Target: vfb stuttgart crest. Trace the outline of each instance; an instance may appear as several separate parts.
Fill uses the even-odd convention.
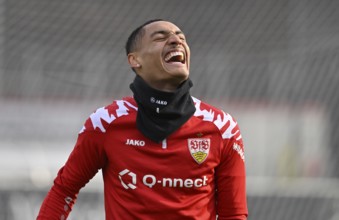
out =
[[[195,161],[199,164],[200,164],[205,161],[209,153],[210,147],[210,139],[204,138],[195,138],[191,139],[188,139],[188,147],[191,154]]]

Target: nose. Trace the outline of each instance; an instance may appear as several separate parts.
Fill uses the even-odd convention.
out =
[[[178,35],[174,34],[171,34],[168,40],[168,43],[171,45],[178,45],[182,44],[182,40],[181,39]]]

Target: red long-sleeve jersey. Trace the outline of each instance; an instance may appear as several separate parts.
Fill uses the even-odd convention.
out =
[[[89,118],[80,132],[75,147],[64,166],[60,169],[52,187],[42,204],[37,220],[66,219],[70,212],[80,190],[101,168],[103,173],[106,220],[131,220],[140,219],[144,220],[173,219],[184,220],[188,219],[203,220],[244,220],[247,216],[247,210],[245,186],[245,169],[243,144],[239,128],[235,120],[228,114],[193,97],[196,109],[193,116],[179,129],[161,143],[157,143],[145,137],[136,127],[137,104],[131,96],[122,100],[114,101],[111,105],[97,109]]]

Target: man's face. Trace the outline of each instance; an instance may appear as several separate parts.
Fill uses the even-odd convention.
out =
[[[152,86],[160,88],[172,85],[172,87],[178,86],[182,82],[188,78],[189,74],[189,69],[190,51],[186,41],[185,36],[177,26],[169,22],[163,21],[159,21],[149,24],[144,27],[145,33],[141,40],[137,50],[133,53],[135,56],[137,61],[140,66],[137,70],[137,73],[147,82]]]

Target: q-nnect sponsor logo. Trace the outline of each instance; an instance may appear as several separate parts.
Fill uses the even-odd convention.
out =
[[[154,186],[158,186],[172,188],[199,188],[207,185],[208,178],[205,175],[201,178],[187,178],[185,179],[181,178],[177,178],[165,177],[159,178],[156,176],[152,174],[144,174],[141,180],[143,185],[148,186],[146,187],[153,188]],[[119,173],[119,178],[122,185],[125,189],[136,189],[138,185],[137,180],[137,175],[127,169],[125,169]],[[125,174],[126,175],[130,176],[128,178],[124,178]]]
[[[123,187],[126,189],[136,189],[136,174],[132,172],[131,172],[127,169],[125,169],[119,173],[119,178]],[[131,180],[129,182],[125,182],[123,179],[123,175],[124,176],[126,175],[130,176]]]

